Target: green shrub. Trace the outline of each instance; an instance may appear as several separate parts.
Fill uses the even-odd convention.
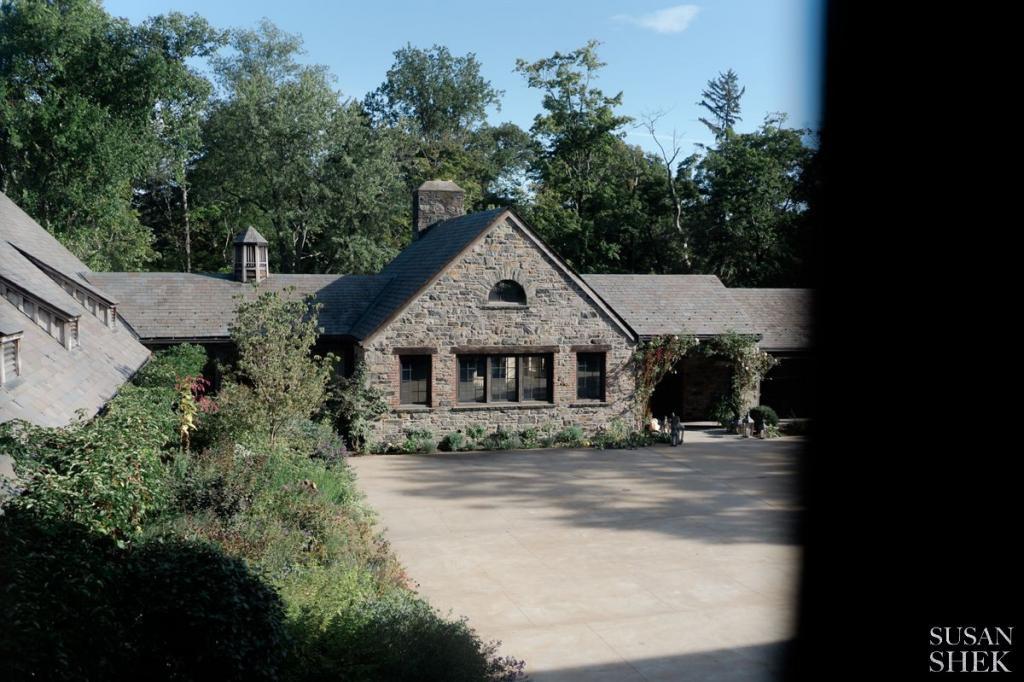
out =
[[[113,536],[121,543],[141,532],[143,518],[161,508],[166,498],[161,453],[166,441],[165,423],[150,411],[151,405],[146,401],[126,394],[119,397],[108,413],[92,420],[57,429],[38,427],[22,422],[9,422],[0,426],[0,450],[12,455],[17,473],[25,484],[25,491],[9,503],[36,513],[45,518],[78,523],[96,533]]]
[[[469,442],[467,446],[470,449],[482,447],[483,443],[482,442],[485,438],[487,434],[486,429],[480,425],[472,425],[466,428],[466,435]]]
[[[556,434],[555,439],[555,443],[568,447],[580,447],[584,444],[583,431],[581,427],[573,425],[565,428]]]
[[[521,443],[517,434],[503,427],[499,427],[496,431],[485,438],[482,444],[484,449],[493,450],[509,450],[521,448]]]
[[[136,375],[134,379],[135,384],[142,387],[155,387],[162,388],[173,387],[178,380],[187,377],[197,377],[202,375],[207,362],[206,352],[202,346],[190,344],[181,344],[153,354],[152,358]]]
[[[0,604],[0,678],[5,680],[66,679],[124,680],[155,679],[277,679],[287,646],[281,603],[274,591],[249,571],[244,562],[203,544],[168,538],[139,545],[129,550],[120,549],[109,537],[91,533],[80,525],[44,518],[22,509],[12,509],[0,518]]]
[[[537,429],[532,427],[521,430],[518,435],[519,440],[522,448],[532,449],[540,446],[540,435]]]
[[[723,396],[716,401],[712,407],[711,412],[711,417],[723,427],[731,431],[734,430],[736,421],[740,415],[740,409],[735,399],[730,396]]]
[[[266,429],[261,417],[262,409],[257,397],[249,386],[227,379],[222,384],[215,398],[216,411],[202,420],[194,441],[212,445],[225,440],[229,446],[238,441],[257,446],[266,440],[265,435]]]
[[[381,390],[370,385],[367,368],[364,362],[360,360],[349,377],[338,377],[332,382],[328,396],[327,409],[333,416],[340,432],[347,440],[352,449],[358,452],[370,452],[368,441],[373,431],[372,424],[388,412],[388,405]]]
[[[228,519],[250,507],[265,476],[264,468],[266,459],[239,445],[231,446],[221,444],[217,448],[209,449],[198,455],[180,454],[175,458],[172,467],[174,474],[172,485],[173,507],[180,513],[195,513],[210,512],[222,519]]]
[[[424,429],[410,429],[405,431],[406,440],[401,446],[401,452],[408,454],[416,453],[425,454],[430,454],[436,451],[437,447],[437,442],[432,431]]]
[[[343,610],[323,626],[315,619],[297,620],[293,626],[293,636],[297,640],[292,680],[332,680],[408,682],[437,681],[455,682],[508,681],[522,679],[522,662],[495,657],[496,643],[485,644],[464,620],[445,619],[424,601],[405,591]]]
[[[456,452],[462,450],[466,447],[466,438],[464,434],[460,432],[453,432],[445,436],[440,443],[439,447],[442,451],[451,452]]]
[[[754,423],[756,429],[761,430],[765,423],[773,427],[777,427],[779,423],[779,417],[773,408],[763,405],[750,408],[749,414]]]
[[[599,449],[628,447],[630,434],[631,430],[621,418],[616,417],[609,423],[607,427],[603,427],[597,431],[591,440],[591,444]]]
[[[342,461],[348,454],[344,441],[328,423],[302,419],[290,425],[290,431],[287,443],[288,447],[300,454],[330,464],[336,464]]]
[[[554,447],[556,443],[557,427],[554,423],[548,422],[542,427],[539,439],[540,447],[545,448]]]
[[[132,623],[132,640],[139,653],[137,679],[226,679],[277,680],[287,645],[281,601],[274,590],[253,575],[242,560],[224,555],[221,551],[208,545],[169,538],[162,541],[148,543],[134,552],[123,589],[130,591],[137,616]]]
[[[325,359],[311,353],[319,333],[317,318],[321,305],[312,303],[310,298],[299,300],[284,297],[273,291],[264,291],[256,299],[240,301],[230,329],[231,337],[238,350],[237,374],[239,380],[250,389],[245,393],[248,410],[253,419],[253,425],[264,432],[272,445],[287,425],[298,419],[307,419],[322,409],[327,399],[327,389],[335,357],[328,355]]]

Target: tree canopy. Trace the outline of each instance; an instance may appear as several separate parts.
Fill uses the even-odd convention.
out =
[[[343,96],[327,68],[303,61],[301,37],[283,32],[266,19],[253,29],[217,30],[201,17],[170,13],[135,24],[110,17],[96,0],[3,0],[0,6],[0,188],[94,268],[224,271],[229,267],[231,237],[250,223],[270,240],[271,268],[281,272],[370,273],[378,271],[410,239],[411,190],[427,179],[452,179],[467,191],[467,210],[514,204],[554,248],[580,272],[711,273],[730,285],[806,286],[808,247],[816,222],[816,152],[811,131],[786,127],[784,115],[771,114],[754,130],[739,130],[744,86],[731,68],[709,80],[698,101],[716,141],[683,158],[674,133],[671,145],[658,126],[662,114],[646,115],[639,124],[623,112],[625,94],[598,88],[603,66],[596,41],[534,61],[516,60],[515,69],[543,100],[528,132],[511,122],[494,123],[505,93],[493,86],[475,53],[455,54],[444,45],[400,47],[379,86],[360,100]],[[657,154],[627,143],[627,134],[640,124],[653,137]]]

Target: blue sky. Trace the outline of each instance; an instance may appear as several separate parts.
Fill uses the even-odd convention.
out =
[[[728,68],[736,70],[746,88],[740,131],[755,128],[767,112],[786,111],[791,126],[820,127],[820,80],[823,54],[824,0],[710,0],[690,4],[656,1],[597,0],[574,2],[552,0],[411,2],[361,1],[316,2],[309,0],[227,2],[223,0],[105,0],[108,12],[138,22],[146,17],[173,10],[201,14],[218,27],[252,27],[263,16],[289,32],[303,35],[308,63],[326,64],[337,79],[335,85],[348,97],[360,97],[379,85],[393,60],[392,52],[408,43],[421,48],[443,43],[455,54],[475,53],[483,66],[484,76],[505,93],[502,110],[491,114],[492,122],[512,121],[527,129],[540,108],[540,94],[527,88],[523,78],[512,71],[517,57],[533,60],[579,47],[592,37],[601,41],[599,56],[607,63],[597,84],[608,94],[624,91],[623,113],[638,118],[646,112],[666,111],[657,128],[667,143],[675,129],[687,154],[695,143],[710,141],[709,133],[696,119],[702,113],[696,103],[707,80]],[[653,150],[649,134],[639,129],[630,132],[628,141]]]

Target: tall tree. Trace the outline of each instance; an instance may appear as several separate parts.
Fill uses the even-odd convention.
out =
[[[373,130],[358,104],[344,101],[331,86],[326,67],[298,64],[302,41],[264,20],[256,31],[236,31],[233,36],[234,53],[212,60],[220,91],[203,125],[204,156],[197,161],[194,184],[200,214],[215,242],[207,249],[213,269],[226,265],[231,234],[250,222],[271,241],[271,266],[283,272],[373,272],[395,253],[406,236],[401,217],[407,203],[391,141]]]
[[[698,105],[706,109],[710,114],[711,118],[700,117],[699,120],[707,126],[718,140],[734,130],[735,124],[742,119],[740,115],[741,108],[740,101],[745,92],[745,87],[740,87],[737,75],[731,68],[720,74],[714,79],[708,81],[707,86],[702,92]]]
[[[200,74],[187,71],[180,74],[178,100],[158,102],[156,113],[156,130],[160,153],[145,185],[135,191],[135,201],[143,223],[153,230],[158,257],[157,265],[165,269],[192,271],[192,239],[191,210],[189,198],[191,167],[202,151],[201,124],[212,93],[212,84]],[[152,18],[146,24],[155,40],[165,41],[168,50],[180,52],[182,43],[192,35],[189,25],[182,25],[182,15]],[[219,32],[208,37],[196,56],[210,57],[226,41],[227,33]]]
[[[150,231],[140,223],[132,204],[134,189],[144,182],[161,154],[156,122],[160,109],[174,107],[191,97],[196,77],[187,60],[205,54],[217,36],[201,17],[175,14],[154,18],[139,26],[109,16],[95,0],[4,0],[0,8],[0,187],[94,269],[131,269],[140,267],[154,256]]]
[[[809,192],[813,184],[807,177],[815,151],[803,142],[808,131],[783,127],[784,117],[780,115],[767,116],[761,127],[753,133],[729,135],[700,159],[690,158],[694,182],[699,195],[687,213],[694,233],[694,246],[700,271],[716,274],[729,286],[790,286],[803,284],[800,279],[808,243],[805,232]]]
[[[585,46],[568,53],[557,52],[550,57],[532,63],[517,59],[516,71],[526,77],[529,86],[542,91],[544,112],[536,116],[531,131],[544,148],[533,167],[536,184],[536,204],[529,212],[538,229],[576,268],[585,271],[614,271],[623,256],[623,246],[630,241],[622,236],[624,226],[612,218],[626,206],[637,186],[636,163],[643,155],[625,145],[623,126],[632,119],[616,112],[622,101],[622,92],[609,97],[593,85],[603,64],[597,56],[597,41],[590,41]]]
[[[394,62],[381,85],[365,97],[364,106],[378,126],[389,128],[400,142],[407,186],[410,190],[425,180],[441,178],[455,180],[466,190],[468,207],[480,208],[489,203],[507,201],[515,195],[533,154],[532,140],[527,133],[511,122],[493,126],[486,123],[489,108],[500,111],[502,93],[482,76],[482,66],[473,53],[462,56],[454,56],[447,47],[435,45],[428,50],[407,46],[394,52]]]

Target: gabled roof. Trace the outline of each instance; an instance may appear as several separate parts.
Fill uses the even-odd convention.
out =
[[[744,308],[748,316],[764,335],[760,345],[764,349],[777,351],[809,349],[812,345],[812,290],[795,288],[738,288],[730,290],[735,298]]]
[[[511,218],[524,235],[531,241],[567,276],[630,338],[636,336],[626,321],[600,298],[585,280],[581,277],[537,236],[513,210],[506,208],[497,208],[443,221],[432,226],[395,257],[381,272],[379,276],[388,280],[378,296],[368,307],[353,329],[353,335],[365,342],[396,317],[461,255],[502,219]]]
[[[295,296],[313,295],[314,301],[324,304],[318,320],[326,335],[349,335],[353,325],[366,306],[378,293],[384,281],[374,275],[327,275],[273,274],[258,284],[237,282],[230,275],[191,273],[128,272],[92,272],[87,275],[89,281],[118,297],[120,301],[118,309],[139,337],[148,340],[178,340],[193,339],[226,340],[240,300],[236,297],[254,298],[262,291],[284,292],[293,286]]]
[[[760,331],[746,313],[746,308],[733,298],[730,292],[715,275],[647,275],[625,274],[591,274],[582,276],[604,300],[621,315],[640,336],[676,335],[689,334],[700,336],[720,335],[729,332],[755,334]]]
[[[396,315],[422,289],[450,263],[489,228],[508,210],[503,208],[498,208],[466,215],[437,223],[424,232],[383,268],[378,277],[388,281],[353,328],[353,336],[364,339],[369,337],[386,322]]]
[[[79,345],[69,351],[6,299],[0,300],[0,329],[22,331],[20,346],[22,375],[8,381],[0,389],[0,422],[20,418],[46,426],[64,425],[75,419],[79,410],[88,418],[100,409],[149,357],[149,352],[126,328],[110,329],[69,295],[41,269],[43,265],[89,288],[81,276],[89,269],[6,196],[0,192],[0,277],[69,318],[78,319]]]

